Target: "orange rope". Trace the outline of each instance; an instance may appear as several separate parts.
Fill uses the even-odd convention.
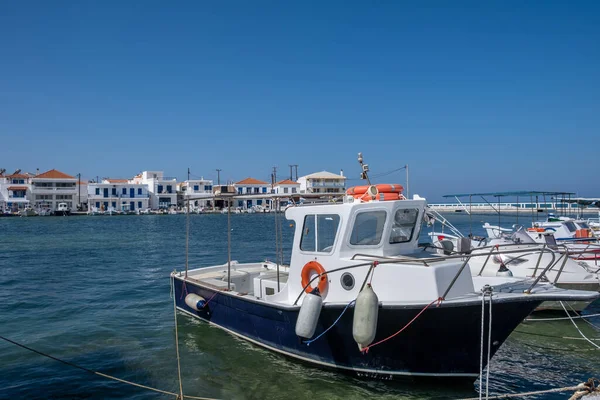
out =
[[[408,323],[405,326],[395,333],[375,343],[365,347],[360,350],[364,353],[367,354],[370,348],[380,344],[396,336],[402,332],[407,328],[427,309],[432,305],[437,302],[438,302],[438,307],[439,305],[443,299],[440,297],[427,305]]]

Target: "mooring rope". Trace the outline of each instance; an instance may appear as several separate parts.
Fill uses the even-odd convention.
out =
[[[536,322],[549,321],[566,320],[571,319],[568,317],[555,317],[553,318],[528,318],[524,320],[527,322]],[[577,319],[584,319],[596,317],[600,316],[600,313],[594,313],[596,314],[581,315],[577,315],[571,318]],[[570,306],[568,302],[567,304]]]
[[[491,288],[488,293],[489,295],[489,319],[488,338],[487,361],[486,384],[486,399],[490,398],[489,397],[489,380],[490,370],[491,348],[492,322],[492,299],[493,293]]]
[[[341,318],[346,311],[350,306],[351,304],[355,303],[356,300],[352,300],[352,301],[348,303],[341,313],[331,326],[330,326],[315,338],[310,340],[305,341],[302,343],[304,343],[308,346],[312,343],[317,340],[324,335],[332,328],[333,328]]]
[[[600,327],[594,324],[586,319],[583,319],[584,323],[585,322],[596,329],[600,329]],[[570,311],[576,312],[571,305],[567,302],[566,301],[567,306],[572,310]]]
[[[175,330],[175,342],[177,361],[177,365],[179,385],[180,396],[183,400],[183,392],[181,374],[180,359],[178,341],[178,328],[177,313],[176,300],[174,296],[173,301],[174,310]]]
[[[17,342],[0,335],[0,339],[15,345],[29,351],[69,366],[75,368],[85,371],[85,372],[133,386],[176,397],[176,398],[180,398],[181,394],[176,393],[163,390],[140,384],[119,378],[93,370],[56,357]],[[219,400],[212,398],[191,396],[185,395],[184,398],[186,397],[191,399],[202,400]]]
[[[373,344],[367,346],[361,349],[361,352],[367,354],[370,348],[371,348],[385,342],[390,339],[396,336],[402,332],[406,329],[416,320],[432,305],[437,302],[440,304],[443,299],[441,297],[435,300],[434,300],[423,308],[416,316],[397,332]]]
[[[573,319],[570,319],[572,323],[581,336],[582,337],[595,347],[600,350],[600,346],[595,343],[584,335],[577,325]],[[564,305],[562,301],[560,301],[560,303],[566,314],[570,317],[570,315]]]
[[[552,393],[564,392],[569,391],[573,391],[577,392],[570,399],[577,399],[586,394],[598,392],[598,387],[594,384],[595,379],[590,378],[587,383],[582,383],[576,386],[573,386],[558,388],[528,392],[507,394],[498,395],[489,397],[488,400],[515,398]],[[459,400],[478,400],[480,399],[475,397],[473,398],[463,398]]]

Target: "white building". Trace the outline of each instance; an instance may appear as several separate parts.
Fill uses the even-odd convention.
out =
[[[145,171],[135,177],[129,182],[139,184],[143,184],[147,185],[150,201],[149,207],[154,210],[161,209],[166,209],[177,205],[177,182],[176,178],[164,177],[164,171]]]
[[[267,194],[271,193],[271,186],[266,182],[249,177],[241,181],[234,183],[237,193],[242,195],[249,194]],[[247,209],[256,206],[261,206],[265,207],[270,205],[270,200],[266,199],[238,199],[236,204],[232,204],[243,209]]]
[[[297,182],[292,181],[292,180],[287,179],[276,183],[274,186],[274,193],[279,194],[292,194],[299,193],[300,191],[300,184]]]
[[[190,197],[190,211],[213,206],[212,205],[212,200],[204,200],[193,197],[200,197],[204,195],[208,196],[212,196],[213,192],[213,181],[202,178],[198,179],[187,180],[181,183],[179,187],[179,192],[181,196],[181,207],[185,206],[186,198]]]
[[[3,170],[0,174],[0,212],[6,211],[11,212],[17,212],[25,208],[30,204],[31,192],[31,176],[26,174],[21,174],[19,169],[10,175],[5,175]]]
[[[149,194],[147,185],[139,183],[133,183],[125,179],[105,179],[100,183],[90,183],[87,185],[88,189],[88,207],[90,211],[108,211],[131,212],[137,212],[141,210],[145,210],[149,208]]]
[[[46,209],[55,211],[59,203],[66,203],[69,210],[75,210],[77,205],[76,203],[78,191],[76,178],[55,169],[41,173],[31,178],[31,200],[35,209]]]
[[[300,193],[311,193],[334,194],[342,194],[345,190],[345,183],[346,177],[342,175],[338,175],[326,171],[322,171],[297,178],[300,185]]]

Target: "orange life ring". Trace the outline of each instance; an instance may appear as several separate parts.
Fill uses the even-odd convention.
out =
[[[307,286],[311,279],[311,271],[319,275],[318,282],[319,280],[318,287],[319,291],[322,295],[326,291],[328,283],[327,277],[324,273],[326,272],[322,265],[316,261],[310,261],[304,265],[301,274],[301,282],[303,287],[306,287],[305,292],[308,293],[312,292],[313,289],[311,285]]]
[[[378,184],[374,185],[380,193],[402,193],[403,187],[399,184]],[[361,195],[367,193],[370,186],[368,185],[361,186],[357,186],[347,189],[346,194],[355,196],[356,195]]]

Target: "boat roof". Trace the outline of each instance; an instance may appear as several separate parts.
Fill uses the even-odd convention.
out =
[[[595,205],[596,207],[600,207],[600,198],[571,198],[567,199],[563,199],[562,202],[567,203],[572,203],[580,205],[586,205],[584,206]]]
[[[569,192],[542,191],[541,191],[507,191],[503,192],[497,192],[475,193],[471,193],[453,194],[443,195],[444,198],[450,198],[454,197],[458,198],[462,197],[481,196],[507,197],[528,196],[538,196],[542,195],[551,196],[568,196],[575,195],[575,193]]]

